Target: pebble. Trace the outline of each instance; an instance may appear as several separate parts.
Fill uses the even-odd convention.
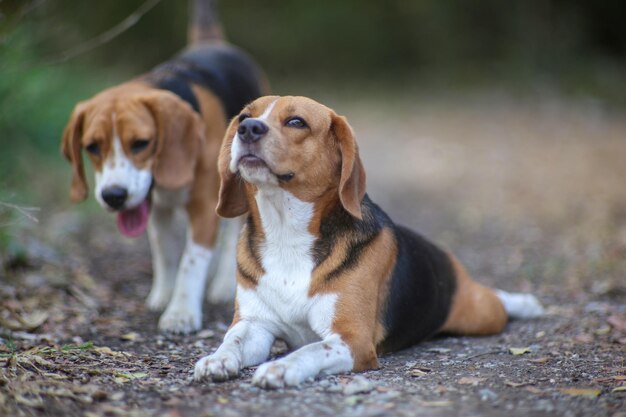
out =
[[[541,399],[536,402],[534,409],[537,411],[543,411],[549,413],[554,411],[555,407],[553,403],[549,400],[543,399]]]
[[[213,337],[215,334],[215,332],[211,330],[207,329],[198,332],[196,336],[200,339],[205,339]]]
[[[365,393],[371,391],[374,387],[373,383],[364,377],[359,375],[358,375],[349,383],[343,387],[343,394],[349,396],[360,393]]]
[[[318,385],[322,388],[328,388],[331,384],[331,382],[327,379],[323,379],[318,382]]]
[[[492,390],[488,389],[485,388],[478,391],[481,401],[492,401],[497,399],[498,395],[494,392]]]
[[[125,393],[123,392],[114,392],[110,397],[111,400],[114,401],[120,401],[125,398]]]
[[[440,348],[434,347],[436,348],[432,348],[428,349],[429,352],[442,354],[451,352],[451,349],[447,348]]]
[[[377,396],[377,400],[382,401],[387,401],[392,400],[401,396],[403,394],[402,393],[398,391],[392,390]]]
[[[337,384],[332,384],[326,388],[326,391],[329,392],[333,393],[338,392],[343,392],[343,388],[344,389],[341,385]]]

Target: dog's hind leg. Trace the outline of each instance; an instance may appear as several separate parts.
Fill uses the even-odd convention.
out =
[[[440,331],[450,333],[466,335],[486,335],[498,333],[502,331],[507,322],[507,314],[501,301],[493,290],[480,284],[472,279],[458,260],[450,255],[456,278],[456,289],[452,301],[450,312],[445,323]]]
[[[472,279],[458,260],[451,256],[451,259],[456,276],[457,287],[453,298],[451,310],[441,331],[466,335],[482,335],[495,334],[501,332],[509,318],[531,318],[543,315],[543,309],[536,297],[530,294],[512,294],[486,287],[478,283]]]
[[[182,333],[189,333],[200,329],[202,320],[202,303],[209,266],[213,255],[213,251],[188,239],[180,264],[171,301],[159,321],[159,329],[165,332]]]

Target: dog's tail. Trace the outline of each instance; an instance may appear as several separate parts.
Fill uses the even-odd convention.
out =
[[[224,40],[224,35],[217,11],[217,0],[190,0],[189,5],[189,18],[188,45],[196,45],[211,42],[220,42]]]
[[[544,309],[536,297],[532,294],[520,293],[510,293],[500,290],[495,290],[496,294],[501,301],[508,316],[513,319],[527,319],[539,317],[544,314]]]

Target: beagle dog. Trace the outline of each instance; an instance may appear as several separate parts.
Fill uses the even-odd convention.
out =
[[[307,97],[262,97],[249,105],[230,123],[219,157],[221,183],[217,213],[225,217],[248,216],[237,246],[237,289],[234,319],[221,345],[213,354],[202,358],[195,365],[194,379],[220,381],[236,377],[242,368],[259,365],[251,382],[263,388],[292,386],[319,375],[378,368],[377,354],[406,348],[437,333],[484,335],[502,332],[508,317],[533,317],[542,314],[542,308],[534,296],[526,294],[510,294],[485,287],[473,280],[458,260],[415,232],[394,223],[366,194],[366,177],[353,132],[345,117]],[[271,347],[276,338],[283,339],[293,352],[275,361],[267,362]]]
[[[264,78],[255,63],[243,52],[224,43],[212,43],[193,46],[150,72],[133,80],[106,90],[76,106],[65,129],[62,140],[62,152],[72,165],[71,199],[75,202],[83,201],[88,193],[81,151],[86,150],[95,172],[95,198],[103,208],[117,213],[117,226],[123,235],[131,237],[140,236],[147,228],[153,263],[153,285],[146,304],[152,310],[165,310],[159,321],[160,331],[186,333],[198,330],[201,325],[203,295],[208,272],[215,271],[215,262],[220,260],[209,294],[210,301],[230,301],[234,295],[235,253],[239,222],[224,226],[218,238],[219,217],[214,213],[218,198],[219,181],[217,161],[221,143],[229,120],[247,103],[261,95],[264,90]],[[181,258],[176,244],[174,218],[178,209],[183,209],[188,224],[187,241]],[[225,250],[222,256],[216,255],[219,249]]]

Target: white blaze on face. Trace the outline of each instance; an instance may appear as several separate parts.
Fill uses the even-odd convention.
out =
[[[241,144],[238,133],[236,133],[231,143],[231,158],[229,168],[232,173],[236,173],[238,170],[238,164],[239,160],[243,155],[244,150]],[[258,118],[256,118],[257,120],[266,121],[269,117],[274,108],[276,103],[278,99],[274,100]]]
[[[107,158],[103,163],[102,170],[95,172],[95,196],[100,205],[105,208],[109,207],[102,198],[102,191],[107,188],[112,187],[120,187],[127,190],[128,196],[123,209],[128,209],[136,207],[146,199],[152,183],[152,176],[150,168],[142,169],[138,169],[128,157],[125,153],[116,128],[116,114],[113,112],[112,119],[113,125],[111,150]]]
[[[270,117],[269,116],[273,110],[275,105],[278,100],[279,99],[277,99],[273,101],[262,114],[262,115],[258,117],[258,119],[264,121],[268,119]]]

